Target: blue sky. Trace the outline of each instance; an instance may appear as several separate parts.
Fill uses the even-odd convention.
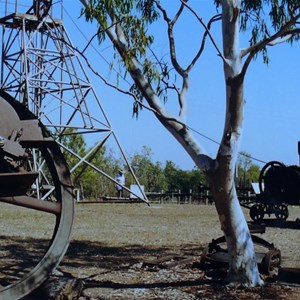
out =
[[[299,54],[300,43],[291,46],[287,45],[279,45],[269,49],[270,65],[264,65],[260,57],[250,65],[245,83],[245,99],[244,132],[242,141],[241,150],[249,153],[254,157],[264,161],[278,160],[286,164],[298,164],[297,143],[300,139],[299,129],[300,111],[300,84],[299,80],[300,64]],[[195,165],[182,148],[150,112],[143,110],[138,119],[132,118],[132,100],[126,96],[118,93],[107,87],[97,78],[91,75],[91,80],[114,129],[124,149],[129,156],[136,152],[140,152],[144,144],[153,150],[153,159],[163,163],[167,160],[171,160],[182,169],[192,169]],[[188,96],[189,106],[189,112],[187,118],[188,125],[202,134],[214,140],[219,141],[223,130],[225,93],[222,62],[209,42],[208,47],[198,66],[191,74],[191,89]],[[95,25],[86,24],[83,18],[78,19],[80,8],[79,1],[64,0],[64,5],[67,11],[64,17],[64,23],[74,45],[80,49],[84,48],[86,42],[85,38],[92,36],[96,29]],[[187,61],[196,49],[195,41],[199,41],[199,33],[194,25],[198,23],[190,23],[191,16],[187,15],[178,28],[177,32],[179,39],[178,52],[182,61]],[[88,53],[94,67],[108,78],[113,80],[115,71],[109,71],[108,65],[104,58],[109,61],[113,52],[112,48],[109,43],[98,46],[95,39],[94,45],[99,53],[91,49]],[[158,54],[165,55],[168,45],[163,36],[164,32],[162,25],[157,25],[152,29],[157,38],[154,47]],[[208,153],[214,156],[218,145],[200,135],[194,134],[200,143],[205,146]],[[211,1],[202,1],[205,8],[203,16],[206,20],[215,11]],[[220,30],[217,24],[212,32],[220,48]],[[176,111],[175,101],[170,98],[166,106],[172,111]],[[241,47],[246,46],[247,37],[242,37]],[[165,0],[169,7],[174,4],[173,0]],[[74,20],[84,34],[83,36],[75,25]],[[127,83],[121,80],[121,85],[126,87]],[[198,1],[192,0],[191,5]],[[72,16],[71,20],[68,15]]]

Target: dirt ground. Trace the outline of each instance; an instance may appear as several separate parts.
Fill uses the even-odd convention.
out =
[[[76,215],[72,239],[66,255],[56,271],[46,283],[31,295],[23,299],[78,299],[82,300],[95,299],[182,299],[286,299],[293,300],[300,299],[300,284],[282,281],[276,276],[265,276],[265,285],[260,288],[227,287],[222,280],[222,271],[206,271],[199,269],[200,257],[204,249],[211,240],[220,237],[221,233],[214,206],[206,205],[160,205],[156,204],[149,207],[143,204],[76,204]],[[282,267],[300,268],[300,229],[294,221],[300,216],[300,208],[290,207],[290,218],[284,223],[271,220],[266,221],[266,233],[259,235],[266,240],[273,243],[275,247],[281,250],[282,258]],[[245,209],[245,214],[248,218],[249,212]]]

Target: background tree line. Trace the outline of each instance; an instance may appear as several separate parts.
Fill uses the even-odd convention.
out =
[[[203,187],[207,187],[207,183],[205,177],[201,171],[197,168],[190,170],[183,170],[177,166],[171,161],[166,161],[164,164],[158,161],[153,161],[153,154],[151,148],[147,146],[143,146],[140,152],[135,152],[128,158],[131,166],[140,184],[144,186],[144,190],[149,193],[170,192],[180,192],[185,194],[190,192],[199,193]],[[69,165],[76,189],[80,190],[81,197],[87,199],[96,199],[105,196],[115,196],[115,191],[114,183],[95,170],[83,164],[79,164],[79,159],[72,154],[73,151],[83,157],[91,150],[85,141],[83,136],[71,130],[67,130],[63,138],[69,150],[64,152],[65,157]],[[113,150],[104,146],[92,156],[92,163],[112,177],[121,167],[126,173],[126,186],[130,187],[131,184],[135,184],[135,180],[124,163],[121,158],[116,156]],[[246,152],[242,152],[239,157],[238,161],[236,182],[238,187],[247,189],[251,186],[251,182],[257,182],[260,170],[259,166],[253,163],[250,154]]]

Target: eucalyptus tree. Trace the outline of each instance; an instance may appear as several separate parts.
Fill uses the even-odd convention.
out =
[[[150,192],[160,192],[161,190],[165,190],[166,186],[166,180],[161,163],[159,162],[153,162],[152,157],[152,149],[144,145],[140,153],[134,153],[130,160],[130,164],[134,171],[141,184],[144,185],[145,191]]]
[[[129,92],[135,99],[135,113],[147,103],[148,107],[162,124],[182,146],[206,176],[211,188],[222,229],[226,239],[230,261],[228,280],[253,286],[262,284],[256,263],[254,247],[248,227],[237,197],[234,181],[235,166],[240,145],[243,122],[244,100],[244,81],[249,65],[260,53],[263,57],[264,61],[268,61],[267,47],[280,43],[296,41],[299,37],[300,0],[215,0],[216,12],[206,24],[200,16],[205,9],[206,2],[182,0],[173,1],[145,0],[82,0],[86,20],[95,20],[98,25],[98,35],[99,41],[109,40],[118,54],[123,67],[133,80],[133,84]],[[224,127],[218,150],[215,156],[208,155],[192,134],[185,120],[191,72],[202,55],[209,39],[223,64],[224,80],[226,88],[224,100],[226,103]],[[204,35],[199,36],[199,49],[186,67],[180,61],[175,43],[176,39],[174,28],[186,9],[197,19]],[[154,37],[147,34],[149,26],[158,20],[166,23],[166,37],[169,43],[169,63],[156,55],[151,47]],[[165,100],[171,101],[169,91],[174,92],[179,107],[178,116],[170,113],[165,106]],[[213,35],[211,29],[215,22],[221,22],[219,37],[222,36],[222,47],[219,47],[217,39]],[[242,48],[240,44],[240,37],[246,29],[252,33],[249,44]],[[171,15],[166,7],[174,9],[177,4],[177,11]],[[176,72],[177,82],[172,81],[171,72]],[[156,61],[149,59],[149,52]],[[159,35],[163,34],[160,29]]]

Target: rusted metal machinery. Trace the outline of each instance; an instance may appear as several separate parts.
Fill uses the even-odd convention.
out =
[[[281,254],[280,250],[275,248],[274,245],[259,237],[255,235],[251,235],[253,241],[255,245],[256,251],[256,259],[260,273],[270,275],[277,272],[281,262]],[[226,245],[224,236],[213,240],[203,252],[201,258],[200,267],[204,269],[223,268],[221,267],[228,268],[229,258],[228,251]]]
[[[71,189],[72,185],[69,171],[60,149],[44,126],[38,121],[36,117],[21,104],[1,90],[0,95],[0,109],[1,113],[0,124],[0,201],[4,210],[7,203],[29,210],[33,210],[52,216],[52,232],[48,237],[43,253],[39,255],[38,262],[36,257],[25,264],[23,260],[20,266],[21,272],[15,265],[8,249],[13,248],[12,232],[7,236],[1,235],[1,246],[0,299],[19,299],[40,285],[46,279],[62,258],[67,248],[71,231],[74,211],[74,203]],[[41,187],[45,185],[51,186],[51,198],[47,197],[47,192],[43,196],[36,191],[34,182],[38,182]],[[40,170],[34,169],[38,160]],[[16,257],[17,264],[20,258]],[[47,178],[42,175],[47,173]]]
[[[292,166],[286,166],[282,163],[277,161],[271,161],[262,168],[259,178],[259,186],[260,194],[257,195],[254,204],[250,206],[248,205],[243,205],[250,208],[250,217],[255,221],[261,221],[267,215],[275,214],[276,218],[280,220],[286,220],[289,215],[288,205],[300,205],[300,167],[294,165]]]

